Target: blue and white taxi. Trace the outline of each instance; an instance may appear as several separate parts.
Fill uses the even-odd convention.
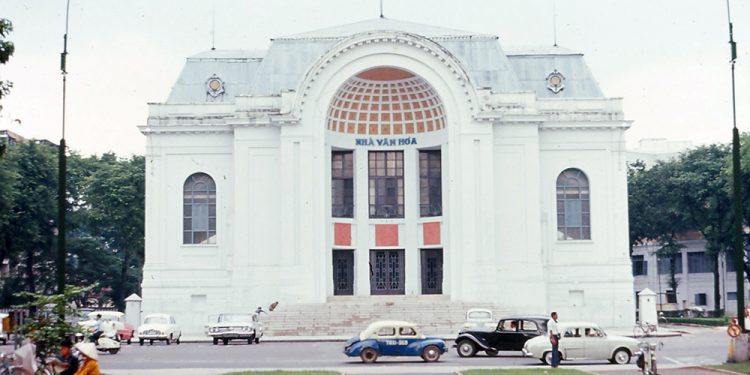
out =
[[[371,324],[357,336],[347,341],[344,352],[349,357],[360,357],[364,363],[373,363],[381,356],[419,356],[426,362],[434,362],[439,360],[440,356],[448,350],[446,343],[443,339],[425,337],[417,328],[415,324],[401,321],[379,321]]]

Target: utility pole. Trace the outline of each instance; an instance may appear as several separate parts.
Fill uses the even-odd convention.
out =
[[[732,159],[733,169],[733,179],[734,221],[733,229],[734,239],[737,306],[737,320],[743,332],[747,330],[745,323],[744,266],[744,255],[742,221],[742,196],[741,187],[740,148],[739,133],[736,121],[735,67],[737,52],[736,44],[733,39],[733,26],[730,13],[729,0],[727,0],[727,6],[731,57],[730,61],[731,67],[732,97],[733,127]]]
[[[68,21],[70,0],[67,0],[64,41],[64,49],[61,55],[60,67],[63,81],[62,92],[62,136],[59,144],[58,157],[58,190],[57,203],[58,207],[57,220],[57,229],[58,233],[57,244],[57,293],[62,294],[65,288],[66,258],[66,163],[65,123],[66,117],[66,82],[67,72],[66,68],[68,25]]]

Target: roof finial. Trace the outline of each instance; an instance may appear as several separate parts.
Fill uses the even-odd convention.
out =
[[[215,50],[215,1],[212,1],[212,25],[211,30],[212,38],[212,42],[211,51]]]
[[[557,44],[557,36],[556,17],[556,0],[552,0],[553,2],[553,46],[555,47],[559,46]]]
[[[383,9],[383,0],[380,0],[380,18],[384,18]]]

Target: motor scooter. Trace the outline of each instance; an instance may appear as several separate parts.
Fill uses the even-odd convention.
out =
[[[107,352],[111,354],[116,354],[120,351],[121,346],[120,342],[114,339],[111,334],[108,334],[108,332],[104,332],[98,339],[95,343],[97,350],[101,352]],[[87,330],[87,334],[80,333],[76,333],[76,341],[93,342],[91,336],[95,331],[94,327]]]

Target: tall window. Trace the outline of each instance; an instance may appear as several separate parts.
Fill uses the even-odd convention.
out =
[[[371,151],[368,156],[369,174],[369,214],[371,218],[404,218],[404,193],[403,162],[403,151],[397,151],[377,152]]]
[[[331,166],[332,186],[332,217],[352,218],[354,212],[353,161],[353,151],[334,151],[332,154]]]
[[[660,256],[659,256],[657,261],[659,274],[670,274],[670,270],[671,264],[674,264],[674,270],[675,274],[682,274],[682,253],[677,254]]]
[[[642,276],[647,275],[647,266],[648,262],[645,260],[643,255],[639,255],[635,256],[632,256],[632,266],[633,276]]]
[[[204,173],[196,173],[187,178],[184,184],[183,193],[183,244],[216,244],[216,186],[214,181],[211,177]]]
[[[588,180],[584,173],[578,169],[567,169],[558,176],[556,185],[557,207],[557,218],[558,240],[586,240],[591,238],[590,223],[590,207],[589,184]]]
[[[429,151],[419,151],[420,193],[420,217],[442,216],[441,159],[441,150],[431,150]]]
[[[712,272],[713,266],[713,260],[703,252],[687,252],[688,258],[688,273],[705,273]]]

